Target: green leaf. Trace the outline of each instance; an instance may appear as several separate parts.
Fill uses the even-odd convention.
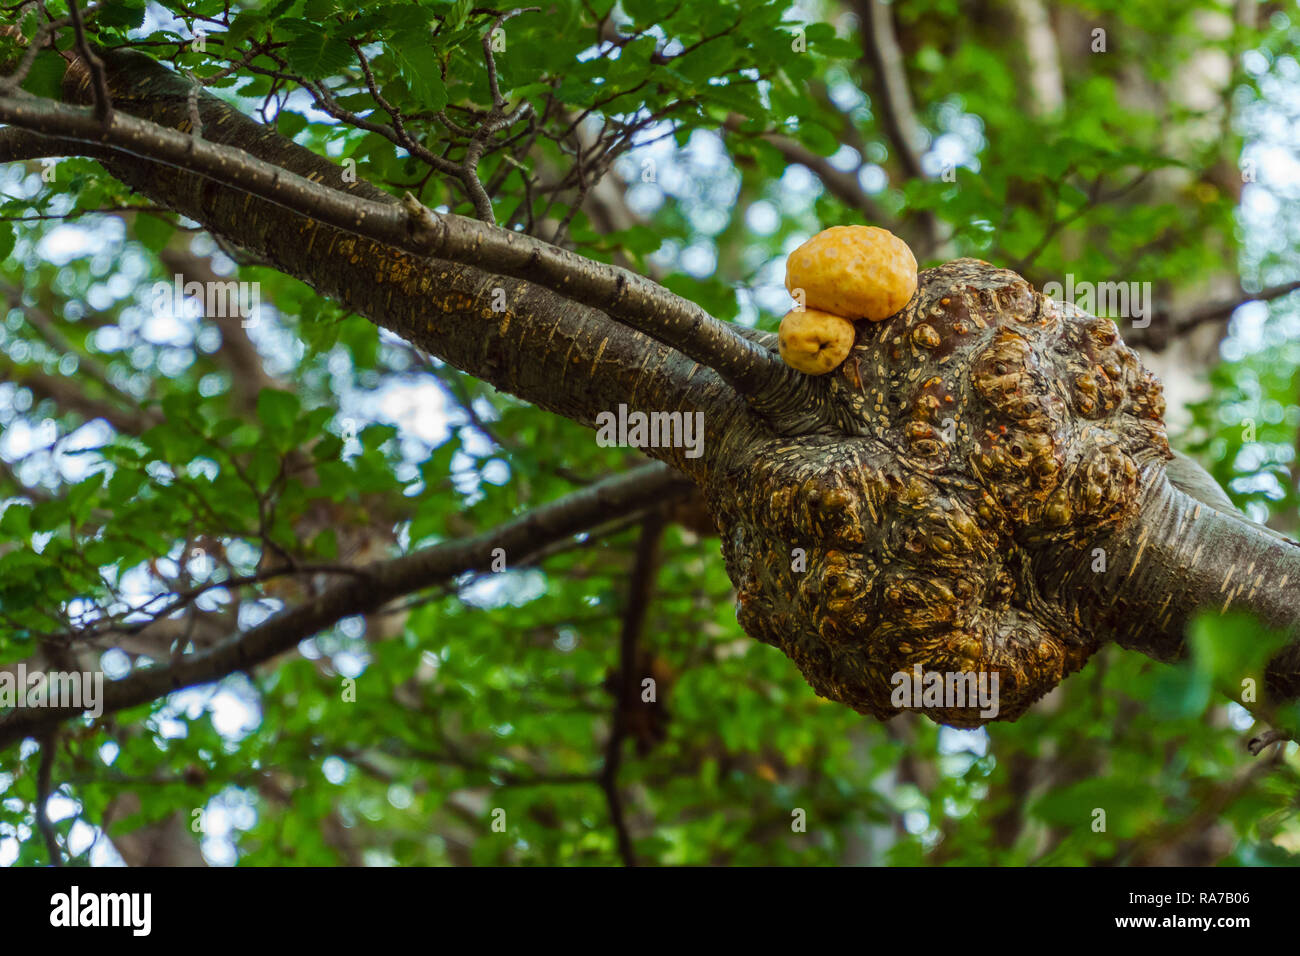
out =
[[[637,24],[645,24],[654,23],[656,19],[662,12],[663,4],[658,0],[622,0],[621,6],[626,14]]]
[[[102,472],[91,475],[68,489],[67,504],[68,510],[71,516],[80,521],[85,519],[94,505],[96,497],[103,486],[104,476]]]
[[[253,485],[260,491],[268,489],[279,473],[281,465],[280,455],[273,449],[265,445],[261,445],[254,449],[248,467],[248,476]]]
[[[160,404],[164,414],[169,424],[191,423],[196,420],[193,396],[171,393],[162,398]]]
[[[1193,623],[1188,638],[1195,671],[1205,682],[1224,689],[1230,696],[1239,697],[1244,688],[1243,681],[1254,680],[1258,694],[1268,662],[1290,641],[1286,634],[1263,627],[1251,615],[1233,612],[1222,616],[1212,613],[1201,614]]]
[[[817,123],[810,122],[801,124],[798,133],[798,138],[818,155],[829,156],[838,151],[841,144],[834,134],[829,130]]]
[[[388,38],[396,41],[400,39],[406,42],[428,42],[432,31],[433,18],[430,9],[413,4],[409,6],[389,6],[378,12],[376,25],[380,27]]]
[[[338,74],[351,65],[353,60],[353,51],[346,43],[333,37],[318,27],[315,31],[298,34],[288,41],[283,50],[284,57],[292,70],[308,79],[320,79]]]
[[[42,50],[35,58],[31,68],[22,84],[22,88],[35,96],[58,100],[62,99],[62,81],[67,68],[67,62],[53,50]]]
[[[396,437],[398,429],[387,425],[371,425],[364,428],[358,436],[363,448],[372,451],[380,449],[382,445]]]
[[[286,449],[301,407],[300,401],[295,393],[268,388],[260,390],[257,401],[258,416],[265,427],[268,435],[276,446]]]
[[[1126,838],[1134,836],[1144,824],[1156,818],[1159,808],[1157,791],[1142,781],[1116,776],[1092,778],[1050,791],[1033,804],[1030,811],[1034,817],[1081,834],[1092,833],[1093,820],[1100,820],[1099,810],[1105,813],[1106,833]]]
[[[1152,715],[1161,720],[1185,720],[1204,713],[1210,702],[1213,689],[1207,676],[1191,667],[1183,666],[1163,667],[1154,678],[1149,699]]]
[[[25,538],[31,531],[32,506],[24,503],[13,503],[5,507],[0,516],[0,535],[6,538],[17,539]]]
[[[445,29],[450,30],[458,30],[466,24],[470,12],[473,7],[473,0],[455,0],[446,16]]]
[[[150,214],[143,214],[136,217],[134,221],[134,232],[136,237],[146,248],[155,253],[161,252],[171,240],[175,230],[175,225],[163,218]]]
[[[39,532],[52,530],[60,526],[68,519],[68,506],[66,501],[62,499],[48,499],[37,504],[32,510],[30,521],[31,530]]]
[[[435,111],[443,109],[447,104],[447,97],[436,53],[425,38],[418,42],[402,44],[392,50],[398,63],[401,76],[411,91],[412,95],[423,109]]]
[[[115,27],[123,29],[136,29],[142,26],[145,18],[145,3],[141,0],[113,0],[113,2],[102,6],[98,9],[95,24],[102,27]]]
[[[266,21],[260,13],[252,11],[242,11],[236,15],[224,38],[228,44],[237,46],[242,44],[254,35],[260,35],[266,31]]]
[[[337,12],[339,8],[339,0],[306,0],[303,7],[303,15],[305,19],[318,21],[330,16]]]

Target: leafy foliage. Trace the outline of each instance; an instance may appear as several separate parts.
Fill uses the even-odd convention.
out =
[[[114,0],[88,22],[94,43],[137,47],[378,186],[468,215],[474,207],[456,177],[435,174],[419,150],[460,163],[493,100],[485,37],[503,101],[529,115],[490,137],[477,170],[499,223],[647,273],[722,318],[773,330],[789,301],[781,284],[783,255],[822,225],[867,221],[916,234],[931,216],[945,239],[929,259],[969,254],[1017,269],[1037,285],[1061,277],[1152,282],[1164,299],[1195,298],[1225,273],[1255,289],[1296,277],[1296,216],[1252,220],[1236,182],[1240,149],[1270,149],[1267,117],[1293,110],[1299,25],[1288,12],[1207,38],[1195,20],[1215,3],[1056,3],[1067,26],[1107,28],[1108,52],[1065,49],[1064,110],[1039,114],[1024,105],[1026,66],[1005,11],[959,0],[895,4],[896,25],[924,142],[924,179],[905,176],[857,21],[840,5],[728,0],[668,5],[641,0],[554,0],[503,21],[463,0],[196,0],[186,3]],[[596,447],[589,431],[496,392],[137,197],[90,160],[62,159],[48,182],[39,163],[0,170],[0,282],[7,301],[0,346],[0,665],[69,645],[114,675],[206,646],[316,594],[348,566],[483,531],[637,461],[629,451]],[[214,864],[610,864],[622,858],[603,780],[637,527],[615,523],[530,567],[469,578],[322,632],[274,664],[65,730],[56,743],[52,811],[62,847],[77,862],[113,859],[97,829],[116,839],[179,820]],[[1265,775],[1240,744],[1250,717],[1215,691],[1247,664],[1260,635],[1236,618],[1201,621],[1190,660],[1171,667],[1111,648],[1018,723],[961,733],[907,717],[882,726],[816,697],[782,655],[743,636],[715,538],[669,523],[640,648],[657,682],[659,722],[630,733],[616,780],[637,860],[668,864],[1089,864],[1187,859],[1245,865],[1296,862],[1296,747]],[[1185,440],[1253,517],[1297,530],[1298,331],[1294,297],[1249,307],[1185,425]],[[34,818],[41,748],[31,741],[7,753],[0,774],[0,861],[33,864],[49,860]],[[258,285],[256,320],[158,304],[177,272],[204,270]],[[1194,57],[1219,52],[1232,66],[1233,118],[1202,136],[1205,117],[1172,95]],[[37,56],[24,88],[56,96],[64,61],[53,50]],[[1276,209],[1295,210],[1295,185],[1257,183]],[[835,170],[851,176],[861,195],[829,186]]]

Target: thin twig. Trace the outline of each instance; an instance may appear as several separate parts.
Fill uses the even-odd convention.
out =
[[[1180,315],[1168,316],[1159,309],[1150,324],[1143,328],[1130,329],[1123,334],[1126,344],[1159,348],[1165,341],[1188,333],[1203,325],[1217,321],[1228,319],[1237,308],[1252,302],[1268,302],[1300,290],[1300,279],[1264,288],[1255,293],[1246,293],[1233,298],[1209,303]]]
[[[107,123],[112,111],[111,99],[103,63],[92,50],[86,36],[82,16],[76,0],[68,0],[69,16],[75,33],[77,50],[86,64],[91,76],[94,99],[94,116],[102,123]]]
[[[491,93],[494,110],[503,107],[506,103],[500,92],[496,65],[492,47],[492,39],[497,30],[501,28],[504,22],[525,12],[541,12],[541,7],[529,7],[527,8],[516,8],[501,14],[497,17],[492,26],[483,36],[482,41],[488,75],[489,87]]]
[[[37,792],[35,812],[37,825],[43,837],[52,866],[60,867],[64,865],[55,827],[48,814],[48,802],[51,796],[52,774],[57,733],[52,731],[40,737],[40,761],[37,780]]]

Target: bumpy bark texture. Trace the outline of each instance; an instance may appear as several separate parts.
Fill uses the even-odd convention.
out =
[[[728,569],[739,590],[739,621],[749,634],[786,652],[818,692],[883,720],[893,715],[891,675],[921,666],[923,671],[999,673],[1000,719],[1013,720],[1069,673],[1078,670],[1105,639],[1038,590],[1045,566],[1076,567],[1099,534],[1130,522],[1138,513],[1146,484],[1164,477],[1155,465],[1169,458],[1160,386],[1118,337],[1113,323],[1054,303],[1014,273],[968,258],[922,272],[918,292],[902,311],[880,324],[860,323],[855,350],[833,379],[837,425],[799,438],[775,436],[733,447],[706,489],[721,531]],[[982,723],[978,707],[932,709],[928,715],[958,727]]]

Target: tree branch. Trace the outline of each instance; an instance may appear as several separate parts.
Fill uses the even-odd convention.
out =
[[[628,599],[623,614],[620,642],[620,664],[612,715],[612,723],[599,782],[604,793],[617,839],[619,854],[625,866],[636,866],[636,858],[630,834],[627,828],[617,777],[622,760],[622,750],[629,732],[629,715],[636,705],[637,691],[638,644],[642,635],[659,562],[660,544],[665,524],[663,512],[651,511],[643,523],[630,578]]]
[[[0,121],[39,133],[84,142],[190,171],[323,222],[421,257],[434,257],[471,265],[489,264],[494,272],[539,284],[575,302],[590,306],[713,369],[760,410],[787,390],[795,374],[774,354],[751,343],[695,304],[634,273],[596,262],[530,237],[453,215],[437,214],[418,204],[370,200],[319,184],[243,151],[190,136],[115,109],[103,124],[88,110],[31,98],[0,97]]]
[[[856,175],[839,169],[832,165],[827,157],[819,155],[796,140],[776,132],[759,133],[759,138],[773,146],[788,163],[801,165],[813,172],[831,194],[848,206],[859,211],[869,221],[878,225],[887,225],[893,221],[892,215],[885,211],[862,187]],[[725,127],[733,133],[737,131],[744,118],[736,114],[728,118]]]
[[[1230,299],[1207,304],[1179,315],[1169,315],[1158,312],[1148,327],[1127,329],[1124,333],[1124,341],[1130,345],[1158,348],[1170,339],[1183,335],[1203,325],[1228,319],[1239,306],[1252,302],[1265,302],[1280,298],[1300,289],[1300,279],[1264,288],[1256,293],[1250,293]]]
[[[267,661],[344,618],[374,612],[389,601],[469,572],[490,570],[498,547],[515,566],[554,541],[594,527],[615,515],[683,494],[691,487],[688,481],[664,464],[654,463],[606,480],[539,507],[490,531],[467,539],[441,543],[395,559],[362,566],[357,577],[242,633],[237,633],[209,649],[182,658],[168,665],[144,668],[120,680],[105,683],[101,706],[104,714],[143,704],[177,690],[209,682]],[[19,708],[0,715],[0,750],[82,714],[76,707]]]
[[[58,843],[56,829],[48,814],[48,802],[52,794],[52,773],[56,747],[57,734],[52,731],[42,735],[40,739],[40,761],[38,769],[35,811],[36,821],[50,858],[50,865],[54,867],[63,867],[62,853]]]
[[[142,195],[201,224],[217,241],[236,246],[263,264],[299,280],[427,352],[497,388],[583,424],[594,427],[600,413],[626,403],[629,408],[677,410],[694,415],[703,410],[704,443],[698,458],[678,443],[649,450],[651,454],[702,480],[730,428],[752,412],[741,395],[718,375],[675,350],[591,308],[566,299],[539,284],[488,273],[484,268],[411,254],[236,189],[212,187],[206,178],[182,167],[145,160],[101,146],[86,146],[116,179]],[[345,170],[213,97],[199,99],[206,141],[237,148],[283,172],[289,171],[347,198],[357,198],[400,209],[397,200],[363,179],[345,178]],[[105,55],[119,119],[134,111],[166,128],[189,130],[188,94],[193,87],[143,54],[112,50]],[[769,417],[794,417],[821,406],[811,393],[818,380],[794,373],[797,380],[776,397],[789,408]],[[87,97],[85,71],[64,81],[72,99]],[[724,326],[739,335],[742,327]]]
[[[104,64],[91,48],[86,36],[81,13],[76,0],[68,0],[69,18],[74,29],[76,49],[89,70],[92,80],[92,87],[94,94],[94,115],[101,123],[107,121],[112,111],[112,104],[104,69]]]
[[[906,178],[925,180],[921,159],[924,144],[924,130],[916,115],[902,52],[896,36],[893,21],[893,6],[880,0],[855,0],[854,6],[858,15],[863,38],[865,59],[871,68],[875,82],[873,105],[878,105],[882,124]],[[947,241],[946,230],[932,210],[922,210],[918,217],[928,239],[928,248],[918,250],[918,259],[939,253]]]
[[[61,407],[77,412],[87,421],[103,418],[119,433],[134,435],[139,434],[162,421],[155,411],[138,408],[129,409],[117,404],[89,396],[72,377],[48,374],[34,369],[25,370],[12,366],[7,357],[0,357],[0,367],[12,381],[30,390],[38,398],[48,398]]]
[[[873,70],[882,123],[896,153],[901,167],[908,178],[925,179],[921,164],[922,130],[916,116],[901,49],[894,31],[891,5],[878,0],[858,0],[856,6],[865,43],[865,55]]]

